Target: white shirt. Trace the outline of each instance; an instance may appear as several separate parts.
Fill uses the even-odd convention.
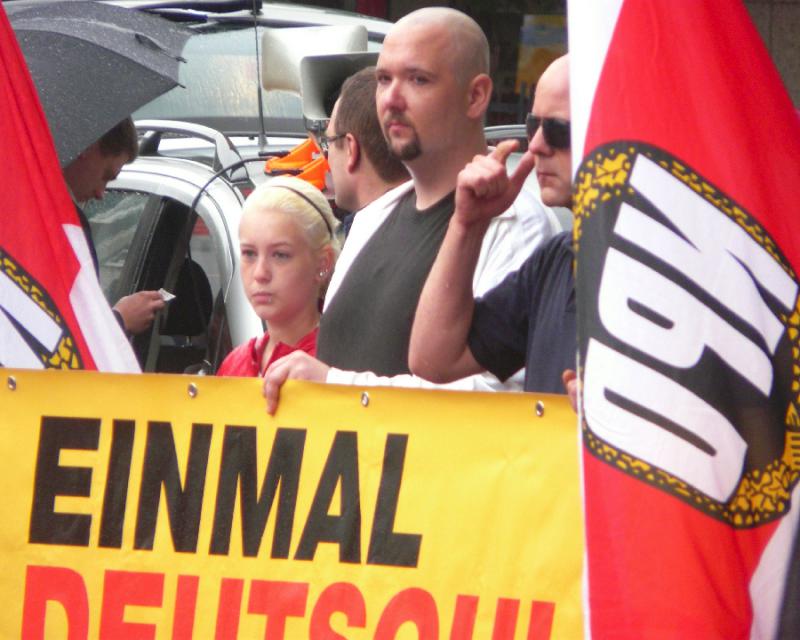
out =
[[[358,254],[375,232],[394,209],[400,199],[413,188],[413,182],[410,180],[388,191],[356,213],[348,235],[334,268],[325,296],[323,311],[327,308],[330,302],[338,290],[344,278]]]

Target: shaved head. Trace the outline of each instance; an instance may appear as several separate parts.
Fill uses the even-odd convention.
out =
[[[406,165],[417,183],[424,173],[428,183],[435,182],[439,174],[452,174],[433,190],[438,199],[453,189],[450,181],[476,153],[486,152],[483,121],[491,97],[492,81],[488,74],[488,45],[482,30],[471,18],[453,9],[437,7],[423,9],[410,13],[395,24],[385,38],[376,67],[376,105],[383,132],[392,153]]]
[[[419,29],[420,27],[437,29],[449,41],[450,61],[453,71],[461,82],[467,82],[479,74],[489,74],[490,69],[489,48],[487,39],[482,29],[472,18],[457,10],[445,7],[427,7],[413,12],[398,20],[386,38],[401,37],[409,30]]]
[[[558,101],[565,105],[567,110],[569,109],[569,55],[565,54],[552,62],[545,70],[540,77],[537,83],[536,93],[538,94],[542,91],[546,91],[551,95],[553,99]],[[570,116],[566,114],[567,119]]]

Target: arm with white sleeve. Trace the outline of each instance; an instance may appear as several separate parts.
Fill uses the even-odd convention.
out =
[[[504,166],[508,156],[517,147],[515,142],[503,142],[488,156],[478,157],[460,172],[456,189],[455,210],[443,242],[420,297],[410,341],[409,362],[412,373],[437,382],[447,382],[484,370],[470,351],[467,341],[474,305],[474,299],[471,280],[480,255],[480,247],[491,220],[507,209],[516,198],[527,176],[533,168],[534,158],[530,153],[524,154],[518,166],[509,177]]]

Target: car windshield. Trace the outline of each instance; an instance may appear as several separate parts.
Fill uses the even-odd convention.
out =
[[[203,27],[187,43],[183,53],[187,63],[180,67],[180,85],[162,95],[135,112],[134,119],[156,118],[188,121],[206,125],[229,134],[250,133],[258,130],[258,90],[259,80],[257,67],[255,38],[252,27],[217,23]],[[269,133],[288,133],[304,135],[301,100],[298,95],[280,91],[263,91],[265,127]]]
[[[230,135],[251,134],[258,131],[258,94],[259,78],[257,65],[255,37],[252,25],[240,22],[215,22],[193,26],[195,34],[188,41],[182,53],[187,62],[181,66],[179,79],[182,86],[176,87],[142,107],[133,114],[134,119],[160,119],[181,120],[206,125]],[[305,136],[301,98],[295,93],[271,90],[263,92],[264,127],[268,134],[277,135],[285,134]],[[371,51],[378,51],[381,43],[370,40],[367,47]],[[265,27],[259,27],[259,43]]]

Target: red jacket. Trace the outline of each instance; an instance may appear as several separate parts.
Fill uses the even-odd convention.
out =
[[[303,350],[310,355],[315,357],[318,327],[315,328],[298,341],[298,343],[292,346],[279,342],[275,347],[267,365],[261,370],[261,361],[270,335],[266,333],[259,338],[254,338],[245,343],[240,345],[230,352],[218,369],[217,376],[260,377],[268,366],[278,359],[294,351]]]

